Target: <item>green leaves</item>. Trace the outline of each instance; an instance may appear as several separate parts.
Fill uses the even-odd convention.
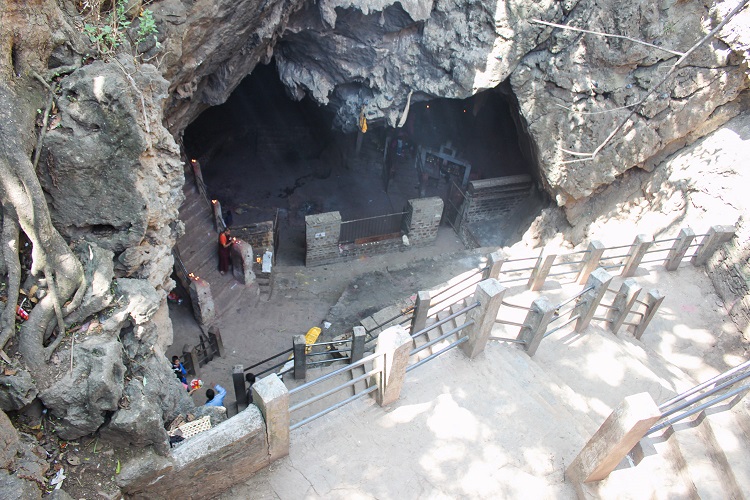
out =
[[[127,16],[127,2],[123,0],[117,0],[114,9],[108,13],[102,22],[88,22],[84,24],[83,32],[96,47],[99,54],[102,57],[112,54],[125,42],[128,30],[133,22]],[[143,9],[138,16],[139,22],[137,32],[136,46],[149,36],[156,35],[158,31],[152,10]]]

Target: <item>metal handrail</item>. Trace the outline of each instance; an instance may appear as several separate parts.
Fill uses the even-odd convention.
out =
[[[479,306],[481,304],[477,301],[469,305],[439,321],[414,333],[410,334],[413,339],[424,334],[457,317]]]
[[[347,371],[351,371],[352,369],[363,365],[367,362],[383,355],[383,352],[377,352],[364,357],[360,360],[315,379],[290,390],[289,393],[290,396],[294,394],[331,378]]]
[[[312,397],[297,404],[290,407],[289,412],[291,413],[308,405],[318,401],[343,389],[354,385],[360,381],[364,380],[369,377],[380,372],[380,369],[373,369],[366,373],[347,382],[318,395]]]
[[[455,341],[444,348],[411,365],[406,368],[407,373],[416,368],[435,358],[453,348],[454,348],[464,342],[468,341],[469,337],[464,336]]]
[[[378,389],[378,385],[374,385],[369,388],[346,399],[316,414],[306,418],[294,424],[290,425],[290,431],[300,427],[343,406]]]
[[[247,372],[254,368],[263,364],[275,358],[293,351],[293,348],[288,348],[290,349],[285,350],[267,358],[247,368],[244,368],[243,372]]]
[[[485,272],[488,266],[478,269],[461,281],[439,292],[433,297],[430,298],[430,304],[431,308],[443,301],[447,300],[458,293],[478,284],[478,283],[482,281],[481,279],[475,282],[473,282],[461,288],[458,286],[466,284],[471,279]],[[436,300],[439,297],[446,294],[448,292],[452,292],[446,299]]]
[[[750,389],[750,384],[745,385],[737,388],[723,395],[713,399],[686,412],[678,416],[663,422],[654,426],[647,431],[646,435],[652,434],[670,425],[695,414],[707,408],[725,400],[739,393]]]
[[[572,316],[570,319],[563,324],[558,326],[555,328],[549,331],[544,334],[543,338],[545,338],[571,323],[576,320],[580,317],[580,313],[579,315]]]
[[[698,385],[678,395],[659,406],[660,411],[661,410],[683,399],[685,399],[691,395],[742,370],[742,369],[750,367],[750,360],[748,360]]]
[[[665,412],[660,417],[663,418],[673,414],[705,398],[710,396],[735,383],[750,377],[750,371],[736,377],[716,386],[710,390],[691,399],[685,399],[684,402]]]
[[[443,340],[471,325],[476,323],[472,320],[469,321],[459,326],[458,326],[444,334],[410,351],[409,355],[411,356],[425,349],[430,347]]]
[[[576,294],[562,302],[556,305],[555,310],[559,310],[560,308],[577,299],[589,291],[593,290],[594,286],[592,285],[585,288]]]

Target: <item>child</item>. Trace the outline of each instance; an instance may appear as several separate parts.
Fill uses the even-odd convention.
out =
[[[187,388],[187,378],[186,380],[187,373],[178,356],[172,356],[172,367],[173,371],[182,384]]]

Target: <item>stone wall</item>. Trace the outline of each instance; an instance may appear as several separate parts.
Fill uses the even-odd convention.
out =
[[[404,217],[403,226],[408,237],[408,244],[401,238],[392,238],[356,243],[340,244],[341,217],[339,212],[331,212],[306,216],[306,266],[314,266],[350,260],[366,255],[373,255],[403,250],[411,245],[426,245],[433,241],[437,236],[443,208],[443,202],[441,198],[431,198],[408,200],[407,213]]]
[[[521,202],[528,197],[533,185],[530,175],[517,175],[484,180],[470,181],[468,189],[467,206],[463,212],[464,216],[463,222],[476,222],[500,217],[507,214]]]
[[[410,244],[416,246],[428,244],[436,239],[444,204],[442,199],[438,197],[433,197],[429,198],[408,200],[407,212],[405,219],[405,225]]]
[[[228,420],[187,440],[164,457],[152,453],[139,457],[124,465],[117,481],[122,490],[127,496],[137,498],[187,499],[212,498],[218,493],[247,478],[255,472],[271,464],[266,426],[258,406],[250,405],[247,409]]]
[[[706,268],[717,292],[725,303],[731,317],[734,322],[746,337],[750,337],[750,245],[748,241],[748,231],[741,226],[736,237],[721,247],[708,262]]]
[[[307,266],[313,266],[326,264],[338,260],[341,219],[340,213],[336,211],[320,214],[310,215],[305,217],[306,230],[306,258],[305,262]]]
[[[245,226],[233,226],[231,229],[239,238],[251,244],[256,255],[262,255],[267,250],[274,251],[274,238],[273,221],[265,221]]]

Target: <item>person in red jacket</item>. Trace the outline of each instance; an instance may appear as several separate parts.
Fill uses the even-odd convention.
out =
[[[221,274],[223,275],[229,270],[230,256],[230,251],[232,243],[231,235],[229,230],[227,227],[219,236],[219,269]]]

